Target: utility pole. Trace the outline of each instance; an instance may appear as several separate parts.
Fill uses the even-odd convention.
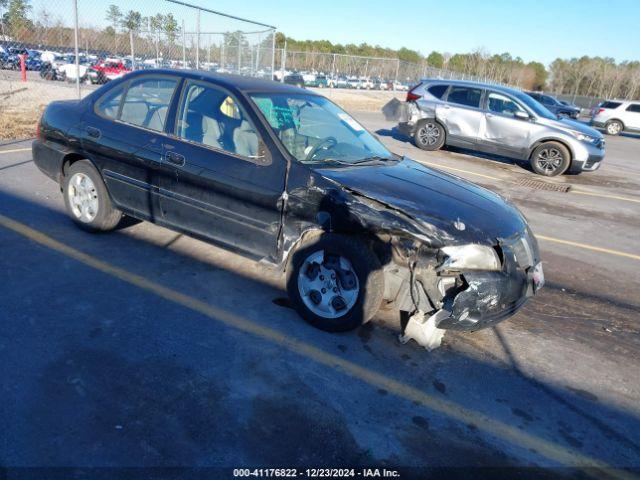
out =
[[[199,8],[197,10],[197,15],[196,34],[197,38],[196,39],[196,69],[199,70],[200,68],[199,53],[200,55],[200,18],[201,12]]]
[[[78,11],[77,0],[73,0],[74,31],[74,41],[75,59],[76,81],[76,90],[78,98],[82,97],[81,96],[80,87],[79,62],[79,57],[78,34],[79,30]]]
[[[281,77],[280,81],[284,84],[285,69],[286,65],[286,55],[287,43],[285,38],[285,40],[284,47],[282,52],[281,63]]]
[[[183,19],[182,22],[182,37],[183,63],[183,67],[181,68],[185,69],[187,68],[186,63],[186,42],[185,23]]]
[[[272,80],[275,80],[274,76],[275,74],[275,53],[276,41],[275,43],[276,37],[276,32],[277,31],[273,30],[272,41],[272,56],[271,65],[272,63],[271,76]]]

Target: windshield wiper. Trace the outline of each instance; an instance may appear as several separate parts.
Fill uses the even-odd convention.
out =
[[[372,157],[367,157],[350,163],[355,164],[368,164],[378,162],[387,162],[396,160],[397,159],[387,157],[377,156],[370,156]]]

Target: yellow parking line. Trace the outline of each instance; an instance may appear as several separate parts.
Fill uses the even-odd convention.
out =
[[[615,199],[619,200],[636,203],[640,203],[640,199],[635,199],[627,197],[614,195],[605,194],[588,191],[577,189],[572,188],[569,192],[570,193],[592,196]]]
[[[4,150],[0,150],[0,154],[14,153],[21,152],[30,151],[32,150],[30,146],[29,148],[23,148]]]
[[[408,400],[460,422],[467,424],[471,423],[490,434],[511,443],[536,451],[553,462],[584,469],[585,473],[596,478],[634,479],[628,472],[614,469],[603,461],[591,458],[564,446],[540,438],[479,412],[461,406],[453,402],[430,395],[421,390],[337,356],[271,328],[263,326],[246,319],[154,282],[144,277],[115,266],[75,249],[52,238],[41,232],[0,214],[0,225],[37,243],[58,252],[99,271],[144,290],[236,329],[249,333],[332,369],[337,369],[376,388],[382,388],[399,397]]]
[[[562,244],[568,245],[580,248],[599,252],[629,258],[636,260],[640,260],[640,255],[632,254],[611,249],[570,241],[536,234],[536,238],[546,241]]]

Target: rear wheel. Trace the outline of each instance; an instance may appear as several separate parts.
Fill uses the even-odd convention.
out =
[[[568,168],[570,164],[571,158],[569,150],[562,144],[555,142],[545,142],[536,148],[532,154],[531,159],[531,165],[534,171],[538,174],[551,177],[559,175],[565,172]]]
[[[605,130],[607,134],[615,136],[620,134],[623,130],[623,126],[621,122],[616,120],[612,120],[612,121],[607,122],[605,126]]]
[[[105,185],[100,175],[90,162],[86,160],[81,160],[72,164],[63,180],[63,194],[66,208],[69,215],[80,228],[92,232],[113,230],[122,218],[122,213],[112,205]]]
[[[351,330],[370,320],[378,310],[381,304],[384,292],[384,280],[380,263],[372,251],[363,243],[352,237],[334,234],[322,234],[304,242],[294,253],[288,270],[287,287],[288,293],[296,310],[308,323],[324,331],[335,332]]]
[[[414,142],[417,147],[421,149],[430,151],[439,150],[445,144],[445,130],[439,123],[433,120],[427,120],[429,121],[422,122],[418,125],[414,133]]]

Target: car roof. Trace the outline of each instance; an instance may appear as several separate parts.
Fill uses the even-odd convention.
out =
[[[218,73],[204,71],[192,70],[160,69],[147,69],[131,72],[131,76],[156,74],[175,75],[197,80],[210,80],[228,89],[243,92],[278,93],[295,93],[299,94],[303,92],[309,95],[316,95],[315,93],[290,85],[274,81],[239,75]]]
[[[444,83],[459,86],[479,88],[485,89],[489,89],[500,92],[513,94],[516,93],[522,93],[522,91],[520,90],[502,85],[470,81],[456,80],[443,79],[433,78],[426,78],[420,81],[424,84],[435,83]]]

